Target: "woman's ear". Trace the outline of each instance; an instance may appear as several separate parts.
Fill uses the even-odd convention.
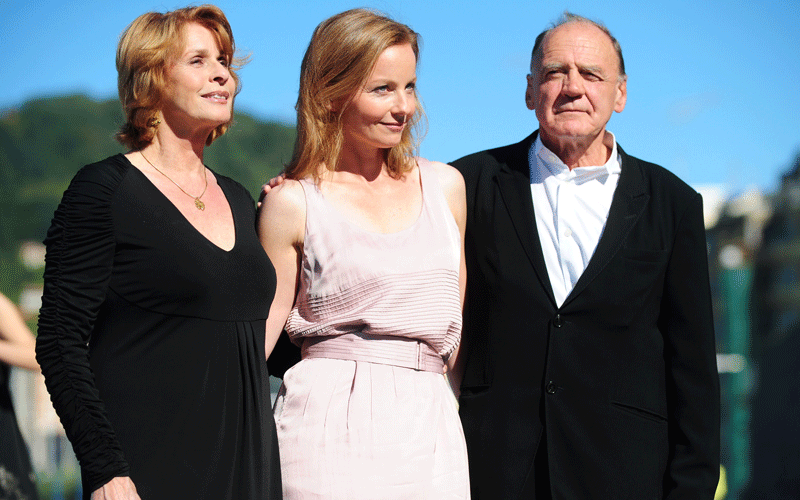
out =
[[[332,99],[327,102],[326,107],[330,112],[335,113],[339,113],[342,109],[343,104],[345,99],[339,98],[337,99]]]

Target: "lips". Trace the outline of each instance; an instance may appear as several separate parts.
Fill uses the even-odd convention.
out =
[[[216,91],[201,95],[203,98],[219,103],[227,103],[230,96],[229,92],[225,91]]]
[[[396,132],[401,132],[405,127],[405,122],[403,123],[381,123],[390,130]]]

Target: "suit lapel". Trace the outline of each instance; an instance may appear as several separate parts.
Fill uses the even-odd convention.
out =
[[[606,225],[593,255],[581,276],[562,306],[563,307],[573,301],[603,270],[614,257],[622,246],[624,240],[641,215],[650,198],[646,189],[641,168],[639,161],[627,155],[618,145],[621,161],[621,171],[617,187],[614,193]]]
[[[536,224],[530,185],[530,176],[528,156],[529,149],[536,137],[536,132],[518,144],[506,163],[499,171],[496,180],[505,206],[514,226],[516,234],[520,241],[530,261],[543,288],[547,293],[552,303],[556,304],[545,262]]]

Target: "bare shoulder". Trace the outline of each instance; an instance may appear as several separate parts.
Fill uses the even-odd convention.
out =
[[[264,203],[270,205],[292,209],[302,208],[305,211],[305,200],[304,189],[299,181],[291,179],[286,179],[280,184],[271,189],[269,193],[265,196]]]
[[[262,235],[276,231],[301,237],[305,225],[306,205],[303,187],[299,181],[287,179],[281,184],[271,189],[264,199],[259,212],[258,223],[259,233]]]
[[[451,211],[463,235],[463,231],[466,220],[466,189],[464,179],[461,173],[455,168],[450,165],[439,162],[430,162],[437,176],[438,180]]]
[[[445,163],[434,161],[429,161],[446,195],[457,195],[465,193],[465,185],[463,176],[457,169]]]

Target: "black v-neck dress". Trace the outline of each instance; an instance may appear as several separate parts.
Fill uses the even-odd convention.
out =
[[[54,405],[81,464],[85,497],[115,476],[130,476],[143,500],[186,498],[215,500],[281,499],[279,461],[265,356],[265,323],[275,288],[275,271],[256,237],[254,200],[241,185],[224,176],[215,176],[231,207],[236,231],[236,245],[228,252],[215,245],[195,229],[179,211],[123,154],[82,168],[65,193],[48,232],[44,293],[38,328],[37,355]]]

